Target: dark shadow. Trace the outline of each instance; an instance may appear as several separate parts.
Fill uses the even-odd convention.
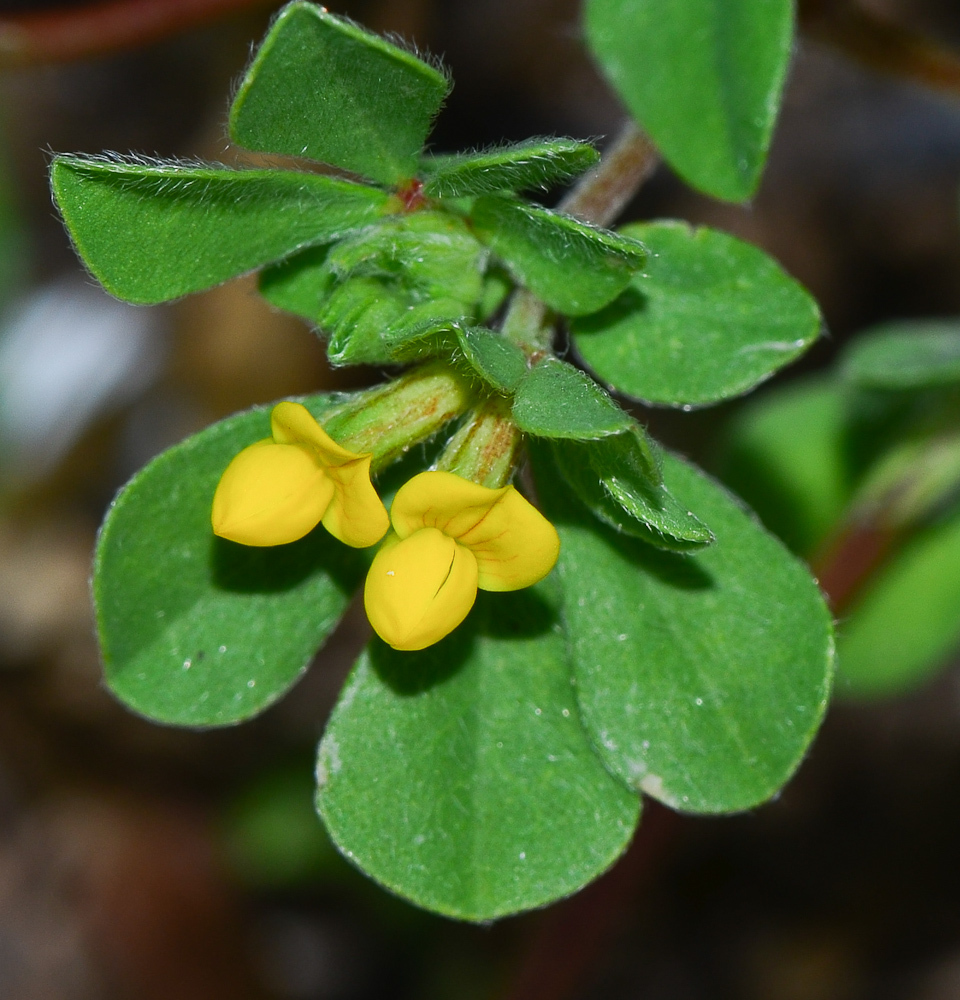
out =
[[[472,627],[476,608],[466,622],[441,641],[421,651],[409,652],[395,650],[375,636],[369,646],[371,665],[382,681],[396,693],[405,696],[415,696],[446,680],[460,670],[470,657],[476,640],[476,629]]]
[[[321,525],[294,543],[269,547],[246,546],[211,535],[210,558],[213,584],[221,590],[243,593],[263,593],[280,592],[295,587],[321,567],[342,588],[349,589],[355,586],[364,569],[365,559],[358,550],[349,549],[332,538]]]
[[[648,308],[648,297],[633,286],[630,286],[611,303],[603,309],[586,317],[578,318],[575,323],[575,330],[577,334],[587,334],[601,332],[633,315],[643,312]]]
[[[536,591],[529,588],[510,592],[492,593],[480,592],[473,614],[479,619],[479,630],[484,634],[496,639],[533,638],[549,631],[559,620],[557,611]]]

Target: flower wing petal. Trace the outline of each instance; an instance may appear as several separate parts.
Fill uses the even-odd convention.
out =
[[[374,545],[385,535],[390,525],[388,514],[370,479],[370,456],[366,455],[341,465],[329,467],[326,471],[335,488],[333,497],[323,517],[324,527],[335,537],[349,546],[360,548]]]
[[[424,528],[403,539],[395,534],[389,536],[374,558],[365,584],[364,601],[368,617],[377,634],[390,645],[400,650],[418,650],[437,642],[456,628],[468,614],[476,598],[478,573],[476,560],[471,552],[435,528]]]
[[[334,494],[334,485],[308,450],[297,445],[277,444],[269,439],[249,446],[235,456],[221,478],[215,493],[212,509],[212,526],[215,534],[239,543],[252,546],[272,546],[295,541],[310,532],[321,520]]]
[[[459,537],[460,544],[467,546],[476,558],[479,571],[478,586],[487,591],[508,591],[528,587],[539,581],[551,571],[559,555],[559,537],[553,525],[512,486],[508,486],[483,519]]]

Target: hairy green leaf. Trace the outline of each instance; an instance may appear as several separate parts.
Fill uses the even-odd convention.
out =
[[[845,351],[841,363],[841,372],[846,380],[861,387],[875,389],[918,389],[960,384],[960,321],[918,320],[885,324],[858,337]]]
[[[627,291],[603,311],[577,320],[573,326],[575,346],[600,377],[625,394],[654,403],[673,405],[704,405],[744,393],[805,351],[820,333],[821,317],[815,301],[758,248],[719,231],[673,222],[628,225],[623,232],[642,240],[651,254],[645,273],[634,276]]]
[[[541,458],[535,468],[540,496],[561,537],[559,572],[564,595],[563,617],[574,662],[578,701],[585,725],[607,767],[625,783],[686,812],[726,812],[749,808],[772,796],[795,770],[820,724],[829,693],[833,662],[832,618],[809,572],[724,491],[699,471],[667,453],[662,469],[669,490],[704,517],[716,536],[715,544],[692,556],[663,552],[607,529],[569,502],[552,467]]]
[[[328,242],[376,220],[384,212],[388,197],[377,189],[317,175],[289,171],[245,170],[56,157],[51,172],[54,196],[80,255],[108,292],[134,303],[157,303],[207,288],[295,252],[305,246]]]
[[[564,314],[579,315],[595,312],[610,302],[626,288],[634,274],[646,261],[646,249],[637,240],[587,225],[572,218],[507,197],[490,195],[479,198],[474,205],[472,215],[475,231],[502,259],[517,279],[551,307]]]
[[[357,664],[332,715],[318,753],[318,808],[333,838],[345,855],[373,878],[418,905],[461,919],[485,920],[545,904],[578,889],[610,865],[628,843],[638,818],[639,801],[605,772],[580,726],[563,639],[557,630],[554,588],[549,583],[510,595],[482,593],[468,621],[442,642],[419,653],[395,652],[376,640]]]
[[[636,119],[643,125],[674,169],[689,183],[714,197],[740,202],[754,194],[766,159],[791,52],[794,14],[790,0],[690,0],[666,5],[649,0],[588,0],[584,11],[587,41],[606,76]]]
[[[640,427],[621,434],[591,442],[553,441],[553,456],[560,473],[576,494],[599,519],[619,532],[639,538],[657,547],[677,551],[693,551],[711,543],[714,538],[708,527],[674,497],[663,481],[649,444]]]
[[[427,157],[421,162],[425,175],[424,194],[435,197],[467,197],[506,191],[516,192],[538,188],[543,190],[578,175],[598,161],[599,155],[591,145],[572,139],[532,139],[525,142],[472,154]]]
[[[320,526],[299,542],[270,548],[249,548],[213,536],[210,524],[211,503],[218,479],[235,454],[252,442],[269,436],[269,409],[264,406],[221,421],[155,458],[124,489],[110,509],[99,538],[94,569],[94,593],[106,682],[112,692],[135,711],[158,721],[188,726],[215,726],[233,723],[257,714],[287,691],[297,680],[339,620],[365,569],[364,555],[337,542]],[[313,397],[305,402],[318,417],[332,404],[327,397]]]
[[[518,384],[513,409],[513,416],[517,426],[523,432],[541,437],[580,440],[594,440],[634,429],[634,420],[618,406],[611,397],[588,376],[571,365],[556,358],[547,358],[535,365]]]
[[[245,76],[230,113],[231,139],[249,149],[288,154],[326,162],[390,185],[414,176],[424,139],[451,85],[443,73],[410,53],[313,4],[295,1],[281,11]]]
[[[526,360],[521,350],[507,340],[500,334],[482,327],[457,327],[453,330],[461,356],[473,372],[481,377],[491,387],[504,394],[513,393],[527,372]]]

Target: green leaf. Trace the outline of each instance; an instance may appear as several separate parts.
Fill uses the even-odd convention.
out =
[[[513,393],[528,371],[524,353],[500,334],[482,327],[464,327],[456,326],[453,330],[462,357],[472,371],[479,376],[491,387],[504,394]]]
[[[157,457],[126,486],[112,506],[100,534],[94,566],[94,594],[106,682],[111,691],[136,712],[162,722],[192,726],[226,725],[256,715],[293,686],[337,623],[365,570],[364,555],[337,542],[320,527],[298,542],[271,548],[250,548],[212,536],[209,512],[215,487],[225,467],[242,448],[269,435],[269,407],[261,407],[221,421]],[[313,397],[305,401],[317,416],[332,404],[327,397]]]
[[[646,261],[646,249],[634,239],[593,227],[569,217],[510,198],[490,195],[479,198],[473,207],[472,216],[475,231],[502,259],[517,279],[551,307],[564,314],[579,315],[595,312],[610,302],[626,288],[634,274]]]
[[[459,919],[487,920],[547,903],[575,891],[606,869],[626,847],[638,818],[639,801],[604,771],[579,723],[563,639],[556,625],[555,588],[546,584],[510,595],[481,593],[469,619],[446,640],[420,653],[396,652],[377,641],[361,657],[330,720],[318,753],[318,808],[338,848],[370,876],[416,904]]]
[[[956,513],[947,521],[927,528],[909,541],[885,564],[838,626],[838,689],[860,697],[888,696],[903,693],[923,681],[960,647],[960,517]]]
[[[692,556],[663,552],[605,528],[571,504],[554,469],[541,459],[535,469],[544,508],[561,535],[559,571],[564,594],[563,617],[574,662],[578,701],[585,725],[607,767],[625,783],[686,812],[726,812],[749,808],[771,797],[794,772],[821,722],[829,693],[833,659],[832,619],[810,574],[725,491],[699,471],[668,454],[664,456],[663,477],[670,490],[703,516],[716,536],[715,544]]]
[[[327,261],[331,245],[324,245],[305,249],[263,269],[259,275],[259,291],[267,301],[276,307],[290,312],[316,323],[328,298],[339,280]]]
[[[585,9],[586,40],[610,83],[677,172],[692,185],[713,196],[731,201],[743,201],[756,191],[768,151],[790,56],[793,37],[793,13],[791,0],[692,0],[666,5],[649,0],[588,0]]]
[[[677,551],[694,551],[712,543],[713,536],[708,527],[675,498],[663,482],[649,443],[638,426],[632,431],[591,442],[553,441],[553,456],[561,475],[577,495],[598,518],[618,531],[641,539],[657,547]]]
[[[132,302],[146,304],[170,300],[217,284],[288,255],[305,246],[327,242],[376,220],[384,212],[388,196],[376,189],[314,174],[267,170],[237,171],[221,168],[56,157],[51,172],[54,196],[80,255],[108,292]]]
[[[547,358],[536,364],[519,383],[513,407],[513,416],[517,426],[523,432],[541,437],[580,440],[593,440],[634,429],[635,423],[591,378],[571,365],[556,358]]]
[[[433,119],[451,87],[443,73],[408,52],[311,3],[290,3],[277,18],[245,76],[230,113],[230,135],[234,141],[250,149],[294,155],[326,162],[389,185],[414,176],[419,154]]]
[[[506,191],[520,191],[538,188],[544,190],[578,175],[597,162],[599,155],[591,145],[572,139],[535,139],[470,155],[426,157],[421,164],[427,177],[424,183],[424,194],[433,197],[467,197]]]
[[[695,229],[680,221],[630,225],[623,231],[644,241],[651,253],[646,271],[633,277],[629,289],[601,313],[577,320],[573,325],[574,343],[588,365],[620,392],[654,403],[673,405],[704,405],[745,393],[806,350],[819,334],[822,319],[815,301],[758,248],[719,231],[706,228]]]
[[[809,557],[836,527],[850,502],[853,484],[847,428],[848,418],[847,392],[833,379],[809,377],[763,394],[739,411],[728,426],[719,468],[724,482],[748,502],[767,527],[795,552]]]
[[[960,384],[960,321],[943,321],[929,320],[891,323],[877,327],[857,338],[844,352],[841,362],[841,373],[846,380],[863,388],[880,389],[917,389]]]

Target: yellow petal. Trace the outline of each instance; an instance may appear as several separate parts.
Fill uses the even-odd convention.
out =
[[[232,460],[220,480],[213,500],[212,523],[215,534],[249,546],[271,546],[295,541],[310,532],[321,520],[334,494],[334,485],[312,454],[302,447],[265,440],[247,447]]]
[[[471,550],[478,563],[478,587],[493,591],[509,591],[529,586],[546,576],[555,565],[559,552],[559,539],[553,526],[512,485],[497,490],[486,488],[450,473],[435,471],[416,475],[398,491],[391,510],[391,518],[397,534],[403,539],[423,527],[436,527]]]
[[[324,527],[342,542],[350,546],[360,548],[375,545],[386,533],[390,524],[386,510],[370,479],[370,456],[366,455],[345,464],[327,469],[327,474],[336,490],[323,518]]]
[[[476,561],[471,552],[435,528],[425,528],[402,540],[395,533],[389,536],[375,557],[368,573],[364,594],[365,608],[371,624],[379,636],[392,647],[402,650],[418,650],[434,644],[455,629],[467,615],[476,599],[478,574]]]
[[[337,466],[363,457],[340,446],[327,434],[310,413],[302,404],[286,401],[276,404],[271,413],[271,428],[274,441],[281,444],[298,444],[305,445],[315,450],[322,465],[329,467]]]

